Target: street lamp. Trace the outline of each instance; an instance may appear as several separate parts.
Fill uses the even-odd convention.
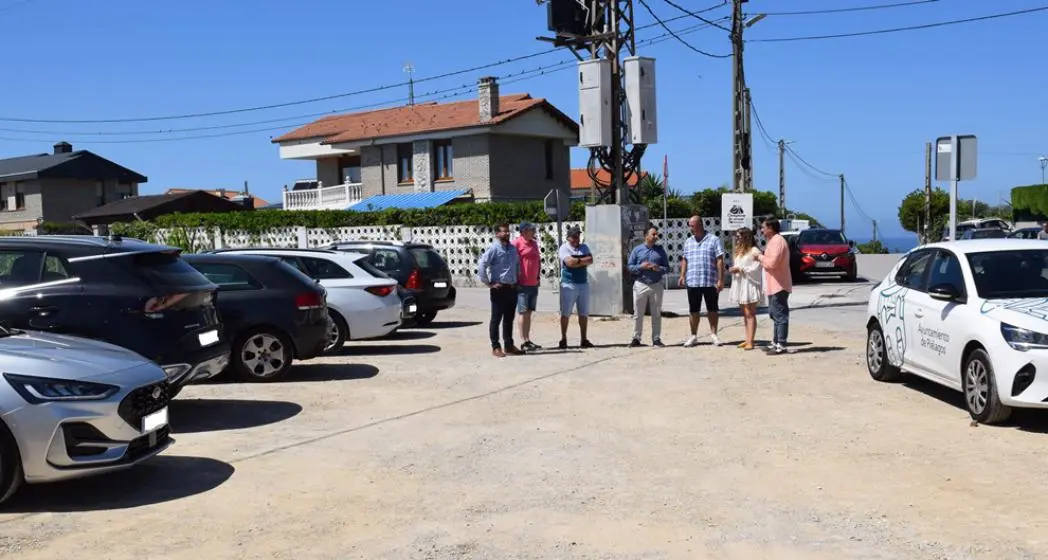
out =
[[[1042,156],[1039,157],[1039,161],[1041,169],[1042,181],[1041,185],[1045,184],[1045,171],[1048,166],[1048,157]]]

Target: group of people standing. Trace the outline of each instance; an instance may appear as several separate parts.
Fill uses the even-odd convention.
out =
[[[767,242],[764,253],[757,246],[754,231],[744,227],[734,232],[731,267],[725,265],[725,249],[719,236],[706,231],[700,216],[692,216],[687,223],[692,233],[684,244],[677,287],[687,289],[690,335],[681,346],[697,346],[702,307],[706,307],[712,345],[723,345],[718,335],[719,297],[725,286],[725,274],[732,274],[729,299],[740,308],[744,319],[745,339],[738,347],[749,351],[755,347],[758,304],[766,298],[773,325],[771,353],[786,353],[789,323],[789,297],[792,287],[788,245],[781,235],[778,219],[765,220],[760,228]],[[541,349],[530,337],[531,317],[536,308],[540,280],[541,258],[534,224],[520,223],[520,236],[510,242],[509,225],[504,223],[497,227],[496,242],[480,256],[478,279],[490,289],[492,314],[489,326],[493,355],[500,357]],[[651,316],[651,340],[653,346],[662,347],[661,318],[664,295],[664,277],[670,270],[669,256],[659,242],[661,236],[657,227],[650,226],[643,242],[631,251],[627,265],[633,280],[634,326],[630,347],[642,346],[642,332],[646,310]],[[567,348],[567,333],[572,310],[577,312],[580,331],[580,348],[594,347],[587,337],[589,290],[587,269],[593,262],[592,252],[581,240],[581,229],[572,227],[558,253],[561,266],[560,303],[561,349]],[[515,314],[519,314],[519,328],[523,342],[519,348],[514,344],[513,321]]]

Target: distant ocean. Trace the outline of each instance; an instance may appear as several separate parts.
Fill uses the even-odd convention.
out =
[[[904,253],[914,248],[918,245],[916,235],[906,235],[904,236],[896,236],[878,237],[879,241],[892,253]],[[858,236],[853,238],[857,244],[866,243],[872,239],[868,236]]]

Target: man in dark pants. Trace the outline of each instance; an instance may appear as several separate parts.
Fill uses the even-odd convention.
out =
[[[517,301],[517,287],[520,270],[520,261],[518,252],[515,246],[509,242],[510,230],[508,223],[502,223],[496,227],[496,241],[481,255],[478,265],[478,276],[480,281],[490,289],[491,315],[489,330],[493,355],[500,358],[508,355],[519,355],[523,353],[513,344],[513,324]],[[502,340],[504,347],[499,341],[499,324],[502,328]]]

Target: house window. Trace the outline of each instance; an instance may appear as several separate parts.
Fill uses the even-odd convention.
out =
[[[8,198],[9,189],[11,188],[10,183],[0,183],[0,211],[5,211],[9,209]]]
[[[544,145],[545,179],[550,180],[554,179],[553,166],[554,144],[552,139],[546,139]]]
[[[411,143],[397,145],[398,169],[398,183],[411,183],[414,181],[413,170],[413,147]]]
[[[451,140],[433,141],[433,146],[434,176],[435,180],[449,180],[453,179],[453,149]]]
[[[25,209],[25,202],[24,183],[18,182],[15,185],[15,210],[21,210]]]

